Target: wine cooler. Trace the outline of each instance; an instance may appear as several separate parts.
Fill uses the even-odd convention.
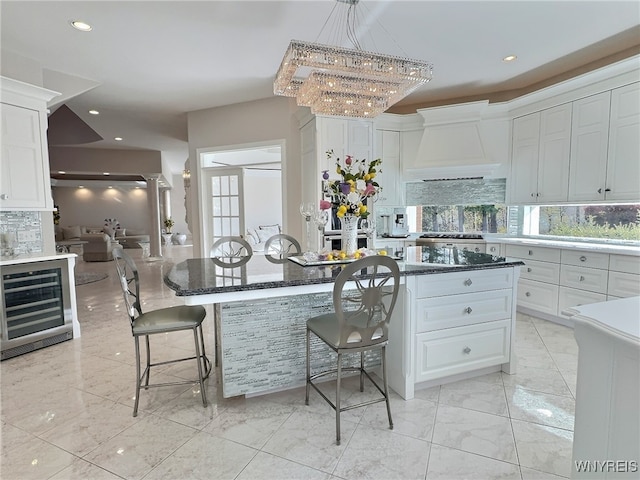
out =
[[[34,263],[11,265],[2,268],[1,295],[2,302],[1,347],[0,358],[3,360],[73,338],[71,315],[65,312],[65,304],[69,305],[67,271],[65,267],[57,262],[36,262]]]

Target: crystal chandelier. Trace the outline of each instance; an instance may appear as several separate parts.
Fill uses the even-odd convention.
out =
[[[427,62],[389,55],[363,51],[354,36],[355,26],[347,24],[347,34],[356,48],[353,49],[316,43],[292,40],[284,56],[274,82],[274,94],[296,98],[298,106],[308,106],[314,114],[370,118],[375,117],[431,79],[433,66]],[[350,12],[360,0],[336,0],[348,4]],[[355,15],[349,15],[353,19],[351,23],[355,22]]]

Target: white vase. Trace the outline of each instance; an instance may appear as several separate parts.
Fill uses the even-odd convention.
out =
[[[174,233],[172,237],[172,240],[174,244],[179,245],[184,245],[186,241],[187,236],[186,234],[178,233]]]
[[[352,256],[357,250],[357,229],[359,217],[354,215],[344,215],[341,219],[341,247],[347,256]]]

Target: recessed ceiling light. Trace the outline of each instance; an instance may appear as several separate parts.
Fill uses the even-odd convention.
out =
[[[115,137],[114,140],[117,141],[121,141],[124,139],[121,137]]]
[[[509,55],[503,58],[503,62],[511,62],[516,60],[517,58],[517,56],[515,55]]]
[[[109,189],[113,189],[113,186],[109,185],[108,188]]]
[[[79,185],[78,188],[81,189],[82,188],[86,188],[82,185]]]
[[[103,172],[103,175],[107,176],[111,174],[108,172]]]
[[[98,110],[92,109],[87,112],[93,115],[99,115],[100,112]]]
[[[71,26],[78,30],[85,32],[91,31],[93,27],[89,24],[83,21],[79,20],[72,20],[74,21],[70,21]]]
[[[58,171],[59,174],[66,174],[66,171]]]

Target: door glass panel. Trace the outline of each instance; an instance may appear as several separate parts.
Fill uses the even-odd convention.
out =
[[[221,179],[221,189],[220,194],[223,195],[229,195],[229,177],[227,176],[222,176]]]
[[[216,217],[222,215],[221,198],[219,197],[213,197],[212,200],[213,212],[213,216]]]
[[[238,175],[234,175],[230,177],[230,187],[229,185],[230,190],[229,191],[230,195],[237,195],[239,194],[238,187]]]
[[[233,216],[239,216],[239,201],[238,197],[230,197],[230,215]]]
[[[231,224],[231,235],[238,236],[240,235],[240,225],[239,218],[235,217],[231,217],[233,218],[230,218]]]
[[[222,197],[221,200],[222,204],[221,215],[224,216],[229,216],[230,214],[230,201],[229,197]]]
[[[215,176],[211,178],[212,184],[212,195],[219,195],[220,193],[220,177]]]

